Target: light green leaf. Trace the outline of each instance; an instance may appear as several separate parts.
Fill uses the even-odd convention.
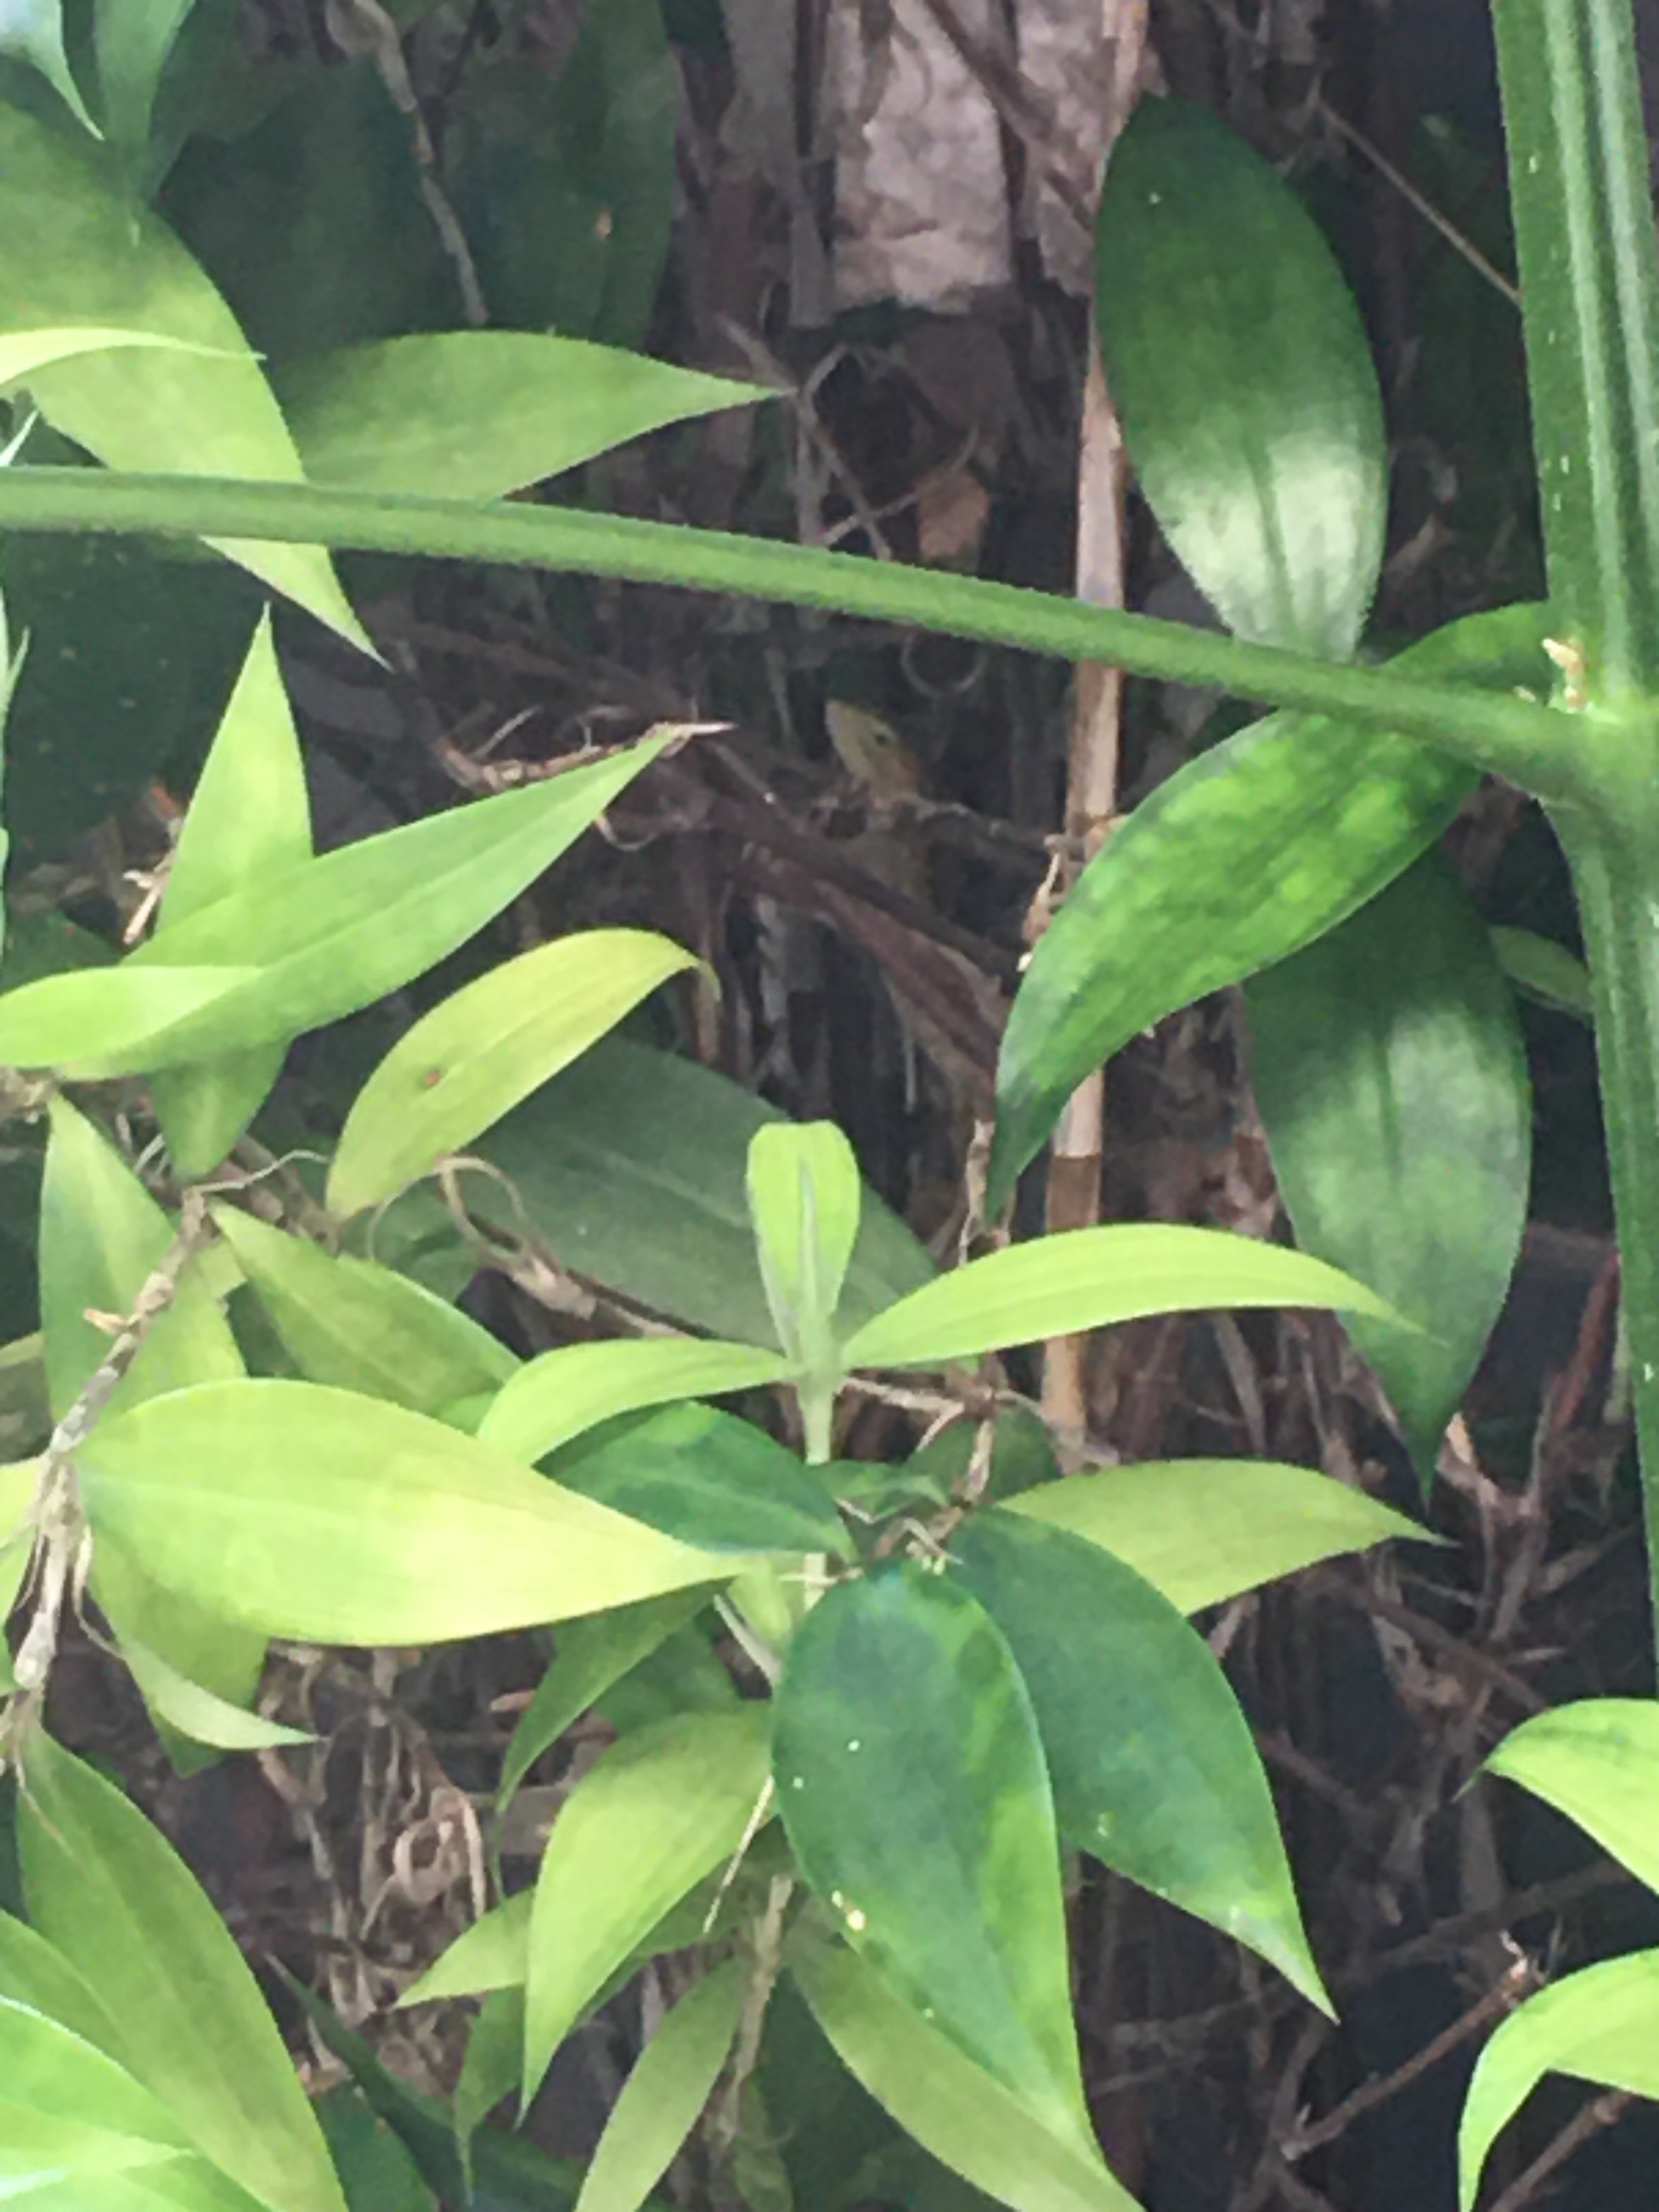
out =
[[[777,1123],[757,1129],[748,1150],[747,1194],[763,1285],[778,1338],[820,1391],[834,1375],[834,1320],[860,1222],[861,1186],[856,1160],[845,1134],[832,1122]],[[828,1456],[826,1437],[813,1457]]]
[[[0,1995],[64,2025],[82,2040],[113,2057],[120,2049],[119,2031],[101,2001],[76,1967],[32,1925],[9,1913],[0,1913]]]
[[[1431,1533],[1364,1493],[1311,1469],[1270,1462],[1197,1459],[1142,1463],[1065,1478],[1022,1492],[1007,1501],[1010,1510],[1086,1538],[1127,1563],[1185,1613],[1195,1613],[1302,1567],[1390,1539],[1432,1543]]]
[[[104,125],[111,142],[132,172],[148,146],[156,92],[166,64],[196,0],[95,0],[93,30]]]
[[[248,356],[235,319],[172,232],[120,189],[100,149],[65,141],[19,108],[0,108],[0,327],[15,334],[71,324],[148,331],[213,351],[152,348],[84,356],[31,374],[31,396],[52,425],[113,469],[301,482],[300,459],[258,363]],[[321,548],[233,542],[219,548],[364,650],[370,649]]]
[[[1485,2163],[1494,2142],[1547,2073],[1555,2072],[1659,2100],[1659,1950],[1649,1950],[1603,1962],[1564,1978],[1537,1992],[1504,2020],[1480,2054],[1467,2097],[1458,2134],[1460,2212],[1472,2212]]]
[[[696,964],[695,956],[653,932],[617,929],[586,932],[558,939],[501,964],[458,991],[414,1024],[372,1073],[350,1109],[329,1177],[326,1201],[343,1218],[392,1196],[489,1127],[573,1060],[669,977]]]
[[[398,2002],[400,2010],[424,2002],[479,1995],[522,1985],[526,1978],[534,1891],[526,1888],[483,1913],[445,1949],[431,1966],[400,1995]],[[514,2078],[517,2078],[520,2061],[515,2054]]]
[[[25,1896],[32,1923],[76,1967],[118,2026],[123,2062],[188,2132],[196,2145],[272,2212],[344,2212],[343,2201],[307,2099],[258,1989],[217,1911],[159,1832],[110,1784],[37,1732],[27,1745],[17,1819]]]
[[[742,1962],[732,1960],[702,1978],[659,2024],[629,2075],[600,2137],[577,2200],[576,2212],[636,2212],[668,2167],[707,2105],[736,2034],[744,2003],[744,1983]]]
[[[556,2050],[605,1981],[641,1943],[673,1904],[736,1853],[761,1812],[768,1778],[767,1710],[750,1708],[738,1714],[680,1716],[622,1739],[583,1777],[562,1808],[543,1859],[535,1891],[526,2002],[523,2093],[527,2104]]]
[[[769,1346],[776,1341],[756,1256],[745,1195],[746,1153],[756,1130],[785,1117],[728,1079],[684,1058],[612,1036],[603,1041],[477,1147],[509,1178],[524,1207],[490,1179],[470,1178],[465,1187],[469,1207],[510,1237],[524,1235],[525,1217],[565,1266],[671,1317],[722,1337]],[[865,1192],[860,1229],[842,1297],[842,1325],[854,1326],[930,1277],[933,1265],[915,1237],[878,1199]]]
[[[118,966],[58,972],[0,994],[0,1064],[15,1068],[67,1070],[85,1062],[89,1041],[95,1040],[100,1065],[108,1062],[137,1069],[155,1039],[171,1035],[207,1009],[223,1006],[264,980],[255,965],[206,965],[144,970],[128,960]]]
[[[842,1346],[843,1365],[850,1369],[941,1365],[996,1350],[1152,1315],[1227,1307],[1315,1307],[1390,1316],[1391,1310],[1370,1290],[1318,1260],[1242,1236],[1182,1224],[1133,1224],[1065,1231],[993,1252],[935,1279],[858,1329]]]
[[[1070,1533],[994,1508],[971,1516],[950,1540],[953,1571],[1006,1635],[1032,1700],[1064,1840],[1258,1952],[1321,2010],[1332,2011],[1307,1942],[1269,1789],[1251,1734],[1218,1660],[1175,1606],[1118,1559]]]
[[[63,14],[64,0],[9,0],[0,15],[0,55],[11,54],[33,67],[54,88],[82,125],[95,137],[100,135],[70,70],[64,46]]]
[[[82,1498],[96,1534],[105,1531],[156,1581],[269,1633],[313,1641],[370,1644],[428,1644],[568,1619],[730,1575],[734,1562],[693,1550],[557,1486],[453,1429],[397,1406],[307,1382],[246,1380],[176,1392],[99,1425],[78,1458]]]
[[[532,1765],[579,1717],[598,1703],[605,1692],[695,1618],[706,1599],[696,1591],[673,1594],[569,1624],[559,1632],[555,1656],[520,1717],[504,1754],[496,1802],[498,1812],[504,1812]]]
[[[523,2025],[523,1961],[516,1985],[491,1990],[483,1996],[471,2027],[453,2102],[453,2127],[456,2142],[470,2153],[473,2148],[472,2137],[492,2111],[517,2087],[522,2070]]]
[[[162,939],[187,919],[223,898],[310,860],[313,851],[310,810],[303,761],[265,611],[196,787],[169,867],[157,937]],[[252,1049],[156,1073],[149,1087],[158,1119],[179,1172],[188,1178],[203,1176],[223,1158],[265,1098],[281,1071],[287,1044],[280,1039]]]
[[[1143,99],[1112,153],[1097,219],[1095,301],[1104,366],[1132,464],[1164,536],[1229,628],[1242,636],[1340,660],[1353,653],[1373,594],[1382,556],[1387,505],[1387,451],[1381,396],[1361,318],[1328,246],[1289,185],[1234,130],[1206,112],[1170,99]]]
[[[1569,1014],[1586,1023],[1593,1021],[1593,1000],[1589,975],[1583,963],[1555,941],[1523,928],[1493,927],[1490,932],[1492,946],[1503,970],[1521,994],[1553,1011]]]
[[[230,348],[195,343],[157,331],[115,329],[87,325],[74,325],[45,329],[13,331],[0,336],[0,388],[25,381],[37,370],[84,355],[132,348],[156,348],[213,359],[253,360],[246,344]],[[3,36],[0,34],[0,52],[4,51]]]
[[[750,1346],[686,1338],[648,1338],[571,1345],[543,1354],[520,1366],[494,1399],[477,1431],[480,1440],[531,1463],[611,1417],[684,1399],[696,1399],[764,1386],[786,1377],[791,1366],[785,1356]]]
[[[1601,1698],[1580,1701],[1535,1716],[1513,1730],[1486,1760],[1486,1770],[1519,1784],[1572,1820],[1649,1887],[1659,1892],[1659,1702],[1644,1699]]]
[[[407,1277],[369,1261],[332,1255],[319,1246],[224,1204],[214,1207],[214,1222],[258,1297],[283,1345],[307,1380],[363,1393],[434,1416],[474,1394],[498,1391],[519,1370],[514,1355],[477,1322]]]
[[[313,1741],[307,1731],[287,1727],[228,1701],[186,1675],[140,1642],[129,1630],[119,1636],[120,1653],[153,1714],[192,1742],[228,1751],[260,1749]]]
[[[1071,2130],[1057,2136],[1041,2124],[1001,2081],[974,2063],[954,2040],[916,2014],[869,1964],[848,1949],[822,1940],[797,1940],[789,1954],[793,1973],[823,2031],[850,2072],[916,2141],[964,2179],[1019,2212],[1137,2212],[1135,2202],[1109,2172],[1091,2144],[1079,2145]]]
[[[781,1818],[805,1880],[836,1915],[844,1934],[904,1999],[1010,2092],[1032,2119],[1086,2158],[1091,2148],[1072,2014],[1055,1816],[1035,1713],[1014,1657],[997,1626],[956,1580],[904,1563],[832,1588],[808,1614],[790,1644],[775,1699],[774,1767]]]
[[[283,364],[272,379],[311,482],[398,492],[490,499],[542,481],[664,425],[772,397],[764,388],[686,371],[635,353],[539,332],[483,330],[437,331],[337,350]]]

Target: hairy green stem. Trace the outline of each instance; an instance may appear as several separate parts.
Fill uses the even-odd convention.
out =
[[[1100,660],[1146,677],[1219,689],[1241,697],[1421,738],[1548,797],[1574,790],[1573,726],[1550,708],[1528,700],[1399,675],[1383,668],[1335,664],[1189,627],[1011,586],[782,543],[530,503],[460,501],[205,477],[135,476],[91,469],[9,468],[0,471],[0,531],[113,532],[297,543],[593,574],[743,596],[932,629],[1072,660]]]

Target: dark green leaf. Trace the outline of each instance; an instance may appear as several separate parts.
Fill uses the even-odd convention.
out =
[[[1357,645],[1381,566],[1387,501],[1386,449],[1380,392],[1361,319],[1328,246],[1294,192],[1242,137],[1209,112],[1172,100],[1143,99],[1116,143],[1097,221],[1095,306],[1106,373],[1132,464],[1165,536],[1230,629],[1243,636],[1344,659]]]
[[[1280,1189],[1300,1246],[1358,1275],[1418,1328],[1408,1331],[1357,1313],[1347,1324],[1383,1383],[1424,1480],[1431,1480],[1444,1426],[1458,1408],[1506,1294],[1526,1217],[1530,1172],[1532,1101],[1515,1000],[1480,916],[1445,859],[1432,853],[1338,930],[1248,985],[1253,1085]]]
[[[1493,950],[1504,973],[1521,994],[1553,1011],[1566,1013],[1589,1024],[1594,1019],[1591,981],[1583,963],[1555,941],[1523,928],[1494,927],[1490,932]]]
[[[93,21],[103,129],[130,173],[135,173],[147,148],[157,89],[166,64],[196,0],[96,0]]]
[[[1331,2009],[1307,1945],[1269,1789],[1249,1729],[1215,1656],[1172,1603],[1127,1565],[1084,1539],[994,1508],[971,1516],[950,1540],[962,1580],[1006,1636],[1032,1698],[1064,1840],[1261,1953],[1316,2005]]]
[[[1004,1637],[973,1599],[942,1575],[905,1564],[833,1588],[808,1614],[790,1647],[777,1696],[773,1759],[781,1813],[803,1873],[854,1946],[908,2002],[1006,2087],[1036,2121],[1086,2156],[1092,2148],[1073,2027],[1054,1814],[1031,1703]]]

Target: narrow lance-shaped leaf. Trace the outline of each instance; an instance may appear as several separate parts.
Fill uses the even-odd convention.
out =
[[[862,1190],[854,1157],[844,1133],[831,1122],[771,1124],[757,1130],[749,1147],[746,1188],[763,1278],[775,1327],[786,1348],[814,1368],[827,1359],[834,1317],[858,1232]]]
[[[158,1582],[269,1633],[316,1641],[374,1645],[437,1642],[570,1618],[730,1575],[734,1562],[694,1550],[538,1476],[450,1427],[389,1403],[300,1382],[248,1380],[179,1391],[98,1426],[78,1458],[82,1492],[95,1537],[105,1534]]]
[[[1424,1480],[1431,1480],[1440,1440],[1470,1381],[1506,1295],[1524,1224],[1530,1178],[1532,1115],[1524,1046],[1512,994],[1474,904],[1443,856],[1431,853],[1343,927],[1248,985],[1252,1080],[1276,1176],[1300,1247],[1358,1275],[1418,1326],[1409,1330],[1357,1315],[1347,1326],[1383,1383]]]
[[[156,94],[166,64],[196,0],[95,0],[93,29],[103,122],[109,138],[132,173],[147,147]]]
[[[352,1103],[330,1172],[326,1202],[342,1217],[389,1198],[489,1127],[615,1026],[660,983],[696,964],[695,956],[657,933],[638,930],[601,930],[565,937],[501,964],[453,994],[415,1024],[376,1068]]]
[[[1659,1704],[1647,1699],[1604,1698],[1585,1700],[1535,1716],[1511,1731],[1486,1761],[1487,1771],[1519,1784],[1574,1820],[1649,1887],[1659,1893]]]
[[[1032,1700],[1064,1840],[1259,1952],[1322,2010],[1332,2009],[1308,1947],[1268,1787],[1250,1732],[1217,1659],[1176,1607],[1123,1563],[1079,1537],[997,1508],[971,1516],[950,1540],[954,1571],[1006,1636]]]
[[[647,1338],[572,1345],[557,1348],[524,1364],[496,1395],[477,1431],[481,1440],[532,1463],[599,1423],[622,1414],[684,1399],[700,1398],[763,1386],[787,1376],[791,1364],[784,1355],[745,1345],[691,1338]]]
[[[1342,659],[1354,650],[1377,580],[1387,516],[1386,443],[1380,392],[1360,316],[1327,243],[1291,187],[1234,130],[1208,112],[1170,99],[1140,101],[1112,153],[1097,220],[1095,302],[1105,368],[1132,465],[1165,537],[1230,629],[1244,636]]]
[[[87,354],[148,347],[219,359],[254,359],[245,344],[232,348],[194,343],[157,331],[109,328],[83,324],[0,333],[0,387],[23,382],[39,369]]]
[[[12,55],[35,69],[56,90],[78,121],[88,131],[98,132],[70,70],[64,46],[62,0],[9,0],[0,17],[0,55]]]
[[[636,2212],[670,2165],[707,2104],[738,2030],[744,1999],[744,1971],[741,1962],[732,1960],[702,1978],[661,2021],[637,2059],[612,2109],[579,2194],[575,2212]]]
[[[802,1872],[853,1944],[913,2008],[1006,2088],[1036,2122],[1086,2155],[1091,2147],[1072,2018],[1054,1813],[1031,1702],[1006,1640],[987,1614],[956,1582],[905,1564],[836,1587],[810,1612],[790,1645],[777,1694],[773,1760],[781,1812]]]
[[[1502,2021],[1480,2056],[1458,2130],[1460,2212],[1473,2212],[1485,2163],[1497,2138],[1547,2074],[1555,2072],[1659,2100],[1659,1951],[1648,1950],[1602,1962],[1552,1984],[1528,1999]]]
[[[1320,1261],[1240,1235],[1176,1224],[1133,1224],[1070,1231],[993,1252],[935,1279],[863,1326],[841,1346],[846,1369],[943,1365],[995,1350],[1157,1314],[1228,1307],[1315,1307],[1390,1316],[1391,1310],[1370,1290]]]
[[[170,863],[157,937],[163,940],[191,916],[225,897],[307,862],[313,853],[310,805],[301,750],[265,611],[198,780]],[[179,1172],[187,1178],[204,1176],[223,1158],[264,1100],[282,1069],[287,1041],[278,1039],[222,1057],[156,1072],[149,1087],[161,1128]]]

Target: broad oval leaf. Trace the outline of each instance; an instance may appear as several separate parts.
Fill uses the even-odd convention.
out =
[[[1000,1206],[1079,1081],[1141,1030],[1196,998],[1231,985],[1306,945],[1374,896],[1441,836],[1475,781],[1465,765],[1423,744],[1321,719],[1275,714],[1191,761],[1133,811],[1089,864],[1037,945],[1011,1012],[999,1059],[997,1119],[987,1204]],[[1451,623],[1398,657],[1399,670],[1549,696],[1553,675],[1541,647],[1550,624],[1542,607],[1519,605]]]
[[[1358,1275],[1418,1327],[1407,1330],[1357,1315],[1347,1327],[1383,1384],[1424,1481],[1431,1481],[1440,1440],[1473,1376],[1508,1290],[1525,1222],[1531,1167],[1531,1094],[1517,1012],[1484,923],[1444,856],[1432,851],[1345,925],[1247,985],[1252,1081],[1276,1176],[1300,1247]]]
[[[1649,1887],[1659,1892],[1659,1701],[1602,1698],[1580,1701],[1535,1716],[1512,1730],[1486,1760],[1486,1770],[1518,1784],[1574,1820]]]
[[[950,1539],[955,1571],[1007,1638],[1034,1706],[1063,1839],[1261,1954],[1322,2010],[1332,2010],[1307,1942],[1269,1788],[1249,1730],[1217,1658],[1175,1606],[1131,1568],[1084,1539],[995,1507],[972,1516]]]
[[[301,482],[301,460],[276,402],[228,307],[167,227],[123,190],[99,149],[66,140],[12,105],[0,108],[0,324],[12,333],[73,323],[149,331],[205,350],[161,346],[83,356],[31,373],[31,395],[48,421],[112,469]],[[321,548],[235,542],[219,548],[353,642],[370,649]]]
[[[818,1472],[751,1423],[693,1402],[606,1426],[573,1441],[552,1459],[548,1471],[562,1485],[710,1553],[847,1553],[849,1541],[832,1492]]]
[[[1468,2094],[1458,2133],[1460,2212],[1472,2212],[1486,2158],[1498,2137],[1545,2075],[1552,2071],[1659,2100],[1659,1950],[1648,1950],[1602,1962],[1564,1978],[1537,1992],[1503,2021],[1480,2054]]]
[[[790,1373],[790,1362],[784,1355],[745,1345],[691,1338],[645,1338],[561,1346],[526,1362],[495,1396],[477,1431],[481,1441],[532,1463],[605,1420],[678,1400],[713,1396],[773,1383]]]
[[[1387,450],[1381,397],[1363,322],[1328,246],[1291,187],[1234,130],[1206,112],[1170,99],[1143,99],[1113,149],[1097,216],[1095,306],[1104,366],[1133,466],[1164,536],[1229,628],[1242,636],[1343,660],[1355,649],[1378,578],[1387,517]]]
[[[838,1944],[798,1938],[789,1950],[792,1972],[819,2025],[849,2072],[923,2148],[981,2191],[1021,2212],[1137,2212],[1135,2202],[1105,2167],[1097,2151],[1048,2131],[1000,2081],[972,2061],[956,2042],[906,2004],[866,1961]]]
[[[169,865],[157,936],[164,938],[193,914],[265,878],[307,863],[313,854],[310,806],[301,752],[273,642],[270,611],[264,611],[199,777]],[[155,1073],[149,1088],[163,1134],[181,1176],[204,1176],[224,1158],[264,1100],[283,1069],[286,1041],[275,1042]]]
[[[997,1350],[1153,1315],[1229,1307],[1315,1307],[1389,1316],[1391,1309],[1369,1289],[1319,1260],[1237,1234],[1176,1224],[1133,1223],[1064,1231],[994,1251],[941,1276],[863,1325],[841,1347],[846,1369],[939,1366]]]
[[[804,1875],[848,1937],[898,1994],[1003,2085],[1035,2121],[1085,2154],[1093,2140],[1084,2103],[1072,2014],[1054,1812],[1031,1701],[1005,1638],[972,1596],[943,1576],[904,1563],[835,1587],[810,1612],[790,1645],[776,1698],[773,1762],[782,1820]]]
[[[576,2212],[637,2212],[680,2149],[708,2100],[737,2033],[744,2004],[744,1978],[742,1963],[733,1959],[702,1978],[655,2027],[617,2099],[576,2198]]]
[[[433,1643],[567,1619],[731,1575],[734,1562],[696,1551],[539,1476],[455,1430],[400,1407],[307,1382],[246,1380],[179,1391],[99,1425],[77,1458],[82,1494],[95,1536],[106,1533],[155,1580],[270,1635],[368,1645]]]
[[[36,1731],[27,1745],[17,1822],[25,1896],[32,1923],[76,1966],[118,2027],[122,2063],[167,2109],[204,2153],[273,2212],[346,2212],[333,2169],[308,2100],[258,1989],[216,1910],[158,1830],[112,1785]]]
[[[558,1815],[538,1873],[532,1919],[525,2012],[524,2097],[527,2105],[558,2046],[613,1972],[629,1958],[676,1902],[735,1855],[764,1814],[769,1711],[752,1707],[735,1715],[682,1715],[629,1735],[611,1748],[576,1785]]]
[[[284,364],[273,371],[273,381],[312,483],[465,498],[494,498],[550,477],[640,435],[673,422],[774,397],[767,389],[672,367],[642,355],[538,332],[491,329],[433,332],[348,348]]]
[[[1422,1542],[1437,1541],[1429,1532],[1364,1493],[1310,1468],[1271,1462],[1196,1459],[1141,1463],[1067,1477],[1030,1489],[1008,1500],[1009,1510],[1081,1536],[1124,1561],[1185,1613],[1195,1613],[1302,1567],[1392,1538]]]
[[[640,929],[587,931],[553,941],[497,966],[458,991],[416,1023],[375,1069],[352,1103],[328,1178],[327,1204],[343,1217],[390,1198],[493,1124],[611,1030],[664,981],[696,964],[695,956],[662,936]]]
[[[830,1364],[835,1316],[859,1229],[862,1188],[855,1158],[846,1135],[832,1122],[772,1123],[757,1129],[747,1154],[746,1189],[763,1280],[779,1340],[810,1370],[817,1372]]]
[[[409,1278],[374,1262],[329,1254],[322,1248],[223,1204],[213,1209],[215,1223],[301,1374],[309,1381],[357,1391],[435,1416],[459,1401],[499,1389],[514,1376],[520,1364],[506,1346],[465,1314]]]

